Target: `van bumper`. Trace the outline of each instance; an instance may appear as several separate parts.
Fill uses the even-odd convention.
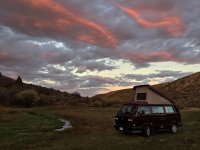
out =
[[[179,128],[180,126],[184,126],[183,125],[182,123],[178,123]]]
[[[127,131],[135,133],[142,132],[142,127],[138,127],[137,125],[137,127],[127,126],[118,125],[114,125],[114,127],[116,130],[123,131]]]

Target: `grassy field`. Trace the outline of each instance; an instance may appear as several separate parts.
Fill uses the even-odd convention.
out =
[[[0,108],[0,149],[22,150],[34,149],[41,150],[134,150],[132,149],[139,150],[159,150],[200,150],[200,111],[182,111],[182,119],[184,126],[180,128],[179,133],[174,135],[167,133],[161,133],[155,134],[148,138],[145,138],[140,135],[135,134],[125,135],[117,131],[113,128],[114,120],[114,116],[118,108],[113,107],[105,108],[95,108],[84,106],[59,106],[55,107],[39,109],[22,109]],[[63,123],[58,120],[60,118],[67,119],[71,121],[73,128],[60,132],[53,131],[54,129],[62,127]]]

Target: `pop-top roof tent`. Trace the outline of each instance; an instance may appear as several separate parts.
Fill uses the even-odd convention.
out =
[[[141,85],[133,87],[133,89],[135,92],[135,97],[134,102],[140,103],[155,104],[174,104],[174,101],[169,98],[162,93],[156,89],[149,85]]]

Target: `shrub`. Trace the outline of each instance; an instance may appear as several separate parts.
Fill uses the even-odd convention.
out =
[[[10,97],[11,97],[7,89],[8,88],[0,87],[0,104],[6,105],[10,103]]]
[[[78,98],[81,98],[81,94],[77,92],[73,92],[75,93],[71,93],[71,96]]]
[[[94,107],[102,107],[102,102],[100,101],[94,101],[93,104]]]
[[[68,104],[74,106],[78,106],[79,104],[78,100],[74,100],[76,99],[72,100],[68,100]]]
[[[112,102],[108,101],[102,101],[102,106],[105,107],[110,107],[114,104]]]
[[[39,100],[38,100],[34,103],[38,106],[44,106],[52,104],[51,103],[50,99],[49,101],[49,96],[41,94],[39,96]]]
[[[36,92],[33,90],[25,90],[23,91],[22,91],[16,94],[17,104],[22,106],[25,107],[31,107],[39,98],[37,92]]]

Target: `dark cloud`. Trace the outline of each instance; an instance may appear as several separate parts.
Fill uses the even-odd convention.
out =
[[[121,48],[125,51],[120,55],[125,59],[127,59],[134,63],[135,66],[139,68],[149,66],[150,61],[151,62],[164,62],[168,61],[177,62],[188,64],[199,64],[200,60],[200,50],[199,39],[193,38],[173,38],[169,39],[158,39],[140,40],[136,40],[133,42],[129,41],[123,44]]]
[[[85,79],[85,81],[80,87],[84,88],[95,87],[103,86],[108,85],[113,85],[117,83],[118,81],[116,79],[104,77],[98,76],[86,76],[82,79]]]
[[[153,73],[148,75],[134,74],[125,74],[121,76],[121,78],[126,79],[140,81],[149,81],[151,79],[157,78],[161,78],[169,80],[169,79],[166,78],[171,78],[171,80],[174,80],[190,74],[192,73],[190,72],[186,72],[176,71],[162,70],[160,71],[156,71],[159,73]]]

